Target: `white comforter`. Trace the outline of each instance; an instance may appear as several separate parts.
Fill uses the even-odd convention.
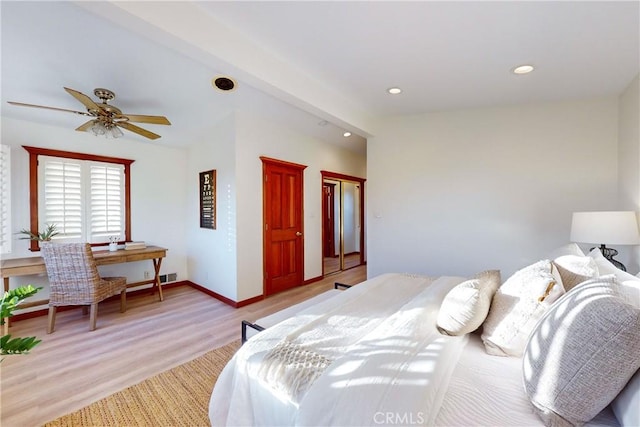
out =
[[[390,424],[430,425],[434,422],[445,393],[449,379],[466,341],[467,337],[444,337],[437,332],[435,324],[441,301],[449,290],[465,279],[460,277],[429,278],[395,274],[379,276],[312,307],[260,333],[245,344],[224,369],[217,382],[210,401],[209,415],[213,426],[232,425],[323,425],[356,426]],[[303,359],[318,362],[308,365],[304,375],[297,375],[290,360],[285,360],[275,348],[292,350]]]

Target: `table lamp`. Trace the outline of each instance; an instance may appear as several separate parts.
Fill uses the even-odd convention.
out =
[[[572,242],[600,244],[599,248],[605,258],[621,270],[626,271],[625,266],[621,263],[613,258],[619,251],[605,246],[606,244],[613,245],[636,245],[640,243],[640,236],[636,212],[630,211],[602,211],[600,212],[574,212],[572,219],[570,239]]]

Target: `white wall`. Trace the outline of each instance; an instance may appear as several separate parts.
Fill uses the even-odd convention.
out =
[[[367,229],[368,273],[370,277],[386,272],[409,272],[436,275],[446,274],[468,276],[486,268],[500,268],[505,276],[539,258],[552,249],[568,242],[572,211],[616,209],[617,200],[617,98],[597,100],[436,113],[388,119],[382,122],[376,136],[368,141],[368,166]]]
[[[618,128],[619,144],[619,183],[620,209],[640,212],[640,92],[640,75],[637,75],[619,98],[619,124]],[[630,259],[628,263],[623,261],[627,266],[628,271],[637,273],[640,269],[640,247],[635,247],[630,250]]]
[[[2,143],[11,146],[12,229],[16,232],[23,228],[29,228],[29,182],[28,153],[23,149],[23,145],[131,159],[135,160],[131,167],[131,203],[132,239],[144,241],[149,245],[156,245],[168,248],[167,256],[162,263],[161,274],[176,273],[179,281],[187,278],[185,225],[183,220],[186,210],[186,199],[184,190],[186,186],[186,151],[163,147],[161,142],[143,142],[125,137],[115,140],[97,137],[92,134],[2,117]],[[145,271],[153,272],[150,260],[132,263],[99,267],[101,274],[127,276],[130,281],[143,280]],[[14,235],[11,253],[2,255],[3,259],[37,256],[28,250],[28,240],[19,240],[20,236]],[[48,297],[48,285],[46,276],[28,276],[10,279],[11,287],[28,283],[45,286],[44,291],[38,294],[38,299]]]
[[[189,148],[188,175],[186,191],[188,208],[184,221],[187,227],[189,280],[232,300],[237,300],[237,290],[236,197],[235,134],[235,118],[231,114],[211,129],[211,133]],[[217,222],[215,230],[200,228],[199,217],[199,172],[215,169],[217,182],[216,207]]]
[[[304,249],[305,253],[304,276],[305,280],[316,278],[322,275],[322,240],[321,236],[322,218],[322,181],[321,170],[329,171],[366,178],[366,161],[364,157],[347,150],[327,144],[274,123],[246,113],[238,113],[236,119],[237,242],[238,262],[238,301],[244,300],[262,294],[263,290],[262,213],[262,163],[259,157],[264,156],[309,166],[304,170]]]

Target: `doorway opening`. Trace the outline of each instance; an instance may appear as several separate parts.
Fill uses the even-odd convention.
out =
[[[322,236],[323,276],[350,269],[366,263],[365,253],[364,214],[364,187],[365,179],[321,170],[322,176]]]

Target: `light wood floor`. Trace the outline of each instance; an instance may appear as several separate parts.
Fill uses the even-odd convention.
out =
[[[340,264],[340,257],[323,257],[324,266],[324,270],[325,274],[329,274],[335,272],[341,271]],[[355,267],[360,265],[360,253],[352,253],[354,254],[345,255],[344,260],[345,270]]]
[[[79,309],[58,313],[55,333],[46,335],[46,316],[14,322],[9,332],[14,336],[36,336],[44,341],[28,355],[6,357],[0,364],[0,426],[5,427],[34,427],[81,408],[93,402],[154,375],[190,360],[210,350],[240,338],[240,320],[245,319],[253,321],[330,289],[335,281],[350,284],[356,284],[366,280],[366,267],[362,266],[329,276],[321,281],[284,292],[238,310],[186,285],[164,290],[165,302],[159,303],[156,296],[138,295],[128,298],[128,309],[125,314],[119,313],[119,301],[100,303],[96,331],[88,332],[89,320]]]

